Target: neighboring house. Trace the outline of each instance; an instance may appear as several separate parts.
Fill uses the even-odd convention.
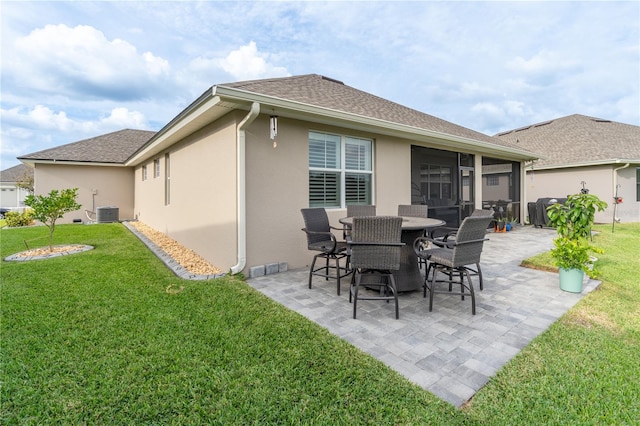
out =
[[[1,171],[0,172],[0,211],[23,211],[25,207],[24,201],[29,192],[27,189],[19,187],[18,184],[23,182],[32,181],[34,174],[32,168],[24,164],[20,164]]]
[[[223,270],[259,274],[264,265],[286,263],[291,269],[306,266],[312,257],[307,250],[300,208],[325,206],[333,225],[346,214],[346,204],[375,204],[379,215],[395,215],[399,204],[422,203],[430,205],[430,216],[442,218],[455,226],[475,208],[495,204],[495,200],[482,197],[486,187],[481,177],[485,169],[497,170],[501,191],[495,193],[512,216],[524,217],[524,206],[521,200],[525,161],[532,161],[539,156],[512,143],[471,130],[355,89],[335,80],[317,74],[224,84],[211,87],[135,152],[110,167],[128,175],[120,186],[124,189],[126,179],[133,196],[104,202],[121,207],[121,219],[136,218],[192,249]],[[75,181],[84,181],[84,171],[100,168],[79,161],[59,172],[61,162],[44,164],[36,162],[36,192],[41,192],[40,171],[45,171],[49,180],[70,175],[72,167],[78,169]],[[105,191],[96,183],[85,188],[98,188],[98,196]],[[25,162],[36,154],[19,158]]]
[[[598,118],[576,114],[497,134],[498,138],[529,150],[540,153],[542,158],[527,167],[525,189],[527,202],[531,202],[547,197],[565,197],[570,194],[579,193],[584,187],[610,205],[606,211],[596,215],[596,221],[605,223],[613,221],[614,209],[616,217],[622,222],[640,222],[640,127]],[[615,206],[614,199],[616,195],[622,197],[623,202]]]
[[[35,174],[34,190],[37,195],[47,194],[53,189],[78,188],[78,201],[82,206],[81,210],[66,214],[62,222],[94,219],[97,207],[118,206],[120,219],[133,219],[134,192],[133,177],[134,173],[133,168],[125,165],[126,160],[153,136],[156,132],[126,129],[104,135],[48,149],[19,157],[22,162],[30,165]]]

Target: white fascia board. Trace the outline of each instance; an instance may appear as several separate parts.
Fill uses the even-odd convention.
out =
[[[343,123],[353,123],[350,127],[370,131],[374,129],[380,133],[420,141],[428,141],[437,140],[447,142],[441,146],[451,149],[461,148],[468,150],[494,154],[508,154],[513,157],[523,160],[531,160],[539,158],[535,155],[518,149],[500,146],[477,140],[424,129],[416,127],[345,112],[327,108],[315,106],[303,103],[223,86],[214,87],[215,94],[221,97],[247,102],[246,109],[250,108],[250,102],[258,102],[263,105],[262,111],[266,111],[270,108],[282,110],[274,112],[278,114],[287,111],[292,118],[303,118],[307,116],[322,117],[327,124],[337,124],[336,120]]]
[[[576,163],[555,165],[544,166],[536,166],[535,163],[531,166],[527,169],[533,171],[536,170],[544,170],[563,169],[570,168],[587,167],[596,166],[613,165],[630,163],[631,164],[640,164],[640,159],[617,159],[608,159],[595,161],[581,162]]]

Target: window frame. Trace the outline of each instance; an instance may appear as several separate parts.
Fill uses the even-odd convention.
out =
[[[500,176],[496,174],[489,174],[485,176],[486,180],[486,186],[500,186]]]
[[[165,206],[170,205],[171,201],[171,191],[170,184],[171,178],[170,174],[171,170],[170,163],[170,154],[166,152],[164,156],[165,168],[164,191],[165,200],[164,201]]]
[[[142,181],[146,181],[148,178],[148,173],[147,166],[146,164],[142,166],[141,175],[142,173]]]
[[[160,177],[160,160],[161,159],[157,158],[153,160],[154,170],[154,178],[156,178]]]
[[[369,187],[364,197],[370,199],[361,204],[375,204],[374,170],[375,158],[375,139],[317,130],[309,130],[307,143],[308,149],[308,202],[310,207],[323,207],[327,209],[335,209],[346,208],[348,187],[347,181],[355,176],[367,176],[362,184]],[[327,160],[326,153],[324,159],[325,167],[313,166],[311,156],[311,143],[313,134],[321,135],[326,141],[328,136],[339,139],[337,168],[326,167]],[[312,182],[311,173],[322,173],[335,174],[337,178],[337,205],[322,203],[313,203],[311,198],[312,192],[311,188]],[[348,155],[353,152],[353,148],[360,145],[364,148],[363,155],[357,154],[355,160],[358,168],[348,168]],[[356,191],[360,179],[356,179],[355,185]],[[325,195],[324,200],[328,199]]]

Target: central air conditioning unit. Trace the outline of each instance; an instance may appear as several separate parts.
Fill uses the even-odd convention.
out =
[[[105,206],[96,208],[96,223],[110,223],[119,221],[119,208],[111,206]]]

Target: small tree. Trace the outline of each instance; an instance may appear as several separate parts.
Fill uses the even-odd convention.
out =
[[[34,178],[33,174],[28,174],[25,172],[20,180],[16,182],[16,186],[19,188],[26,190],[29,194],[33,194],[34,192]]]
[[[55,229],[55,223],[57,219],[62,217],[66,213],[80,209],[81,205],[76,202],[78,187],[73,189],[53,190],[47,195],[28,195],[25,199],[25,204],[33,209],[33,218],[42,222],[49,228],[49,245],[50,251],[53,251],[53,233]]]

